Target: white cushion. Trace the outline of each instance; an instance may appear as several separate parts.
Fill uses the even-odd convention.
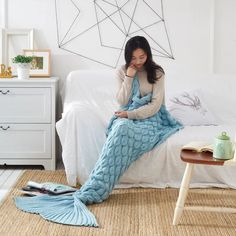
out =
[[[196,126],[205,125],[218,125],[218,122],[215,116],[209,109],[203,98],[202,93],[200,90],[192,90],[188,91],[183,91],[179,93],[177,93],[169,97],[166,102],[167,108],[171,114],[173,116],[180,122],[184,125]]]

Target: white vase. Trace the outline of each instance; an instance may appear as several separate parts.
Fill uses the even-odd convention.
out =
[[[29,79],[30,65],[30,63],[17,63],[17,69],[18,79],[22,80],[27,79]]]

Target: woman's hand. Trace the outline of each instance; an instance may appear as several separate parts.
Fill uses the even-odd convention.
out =
[[[133,78],[135,75],[137,71],[136,67],[135,66],[131,64],[127,69],[126,76],[131,77]]]
[[[122,118],[128,118],[128,116],[127,111],[116,111],[115,114],[117,117]]]

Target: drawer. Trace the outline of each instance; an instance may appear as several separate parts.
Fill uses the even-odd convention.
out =
[[[0,123],[51,123],[51,88],[22,88],[24,87],[18,88],[4,88],[0,87]]]
[[[46,158],[51,158],[51,124],[37,124],[32,125],[28,124],[0,124],[0,159],[12,158],[16,159],[41,158],[39,159]]]

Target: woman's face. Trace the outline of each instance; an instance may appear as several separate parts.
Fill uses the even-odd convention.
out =
[[[141,69],[145,63],[147,59],[147,55],[141,48],[137,48],[139,49],[134,50],[132,55],[131,64],[132,65],[134,65],[137,69]]]

